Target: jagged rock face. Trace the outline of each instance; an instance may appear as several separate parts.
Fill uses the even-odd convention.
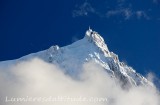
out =
[[[51,46],[49,49],[39,52],[28,55],[17,60],[16,59],[16,63],[18,61],[29,59],[34,57],[38,57],[50,63],[57,64],[62,68],[65,70],[66,74],[71,75],[69,76],[75,77],[80,73],[80,69],[85,62],[93,61],[103,67],[110,76],[115,79],[121,82],[122,83],[122,87],[134,86],[143,85],[150,85],[150,86],[154,85],[145,78],[139,74],[135,72],[135,70],[128,66],[124,63],[119,61],[118,56],[112,52],[110,52],[103,38],[96,32],[90,29],[86,31],[85,36],[84,38],[67,46],[61,47],[57,46]],[[14,62],[14,59],[13,61],[8,61],[2,63]]]

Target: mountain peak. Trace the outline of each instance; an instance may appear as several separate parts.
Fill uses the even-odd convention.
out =
[[[86,31],[85,36],[85,38],[90,42],[92,42],[99,47],[102,51],[106,52],[107,51],[108,52],[109,51],[107,46],[103,38],[100,34],[97,33],[99,32],[94,31],[89,27],[90,28]]]
[[[16,64],[17,62],[25,60],[35,58],[33,57],[39,58],[47,62],[51,63],[56,64],[65,71],[66,74],[68,74],[73,77],[77,77],[77,73],[78,74],[81,72],[79,68],[81,68],[85,62],[92,61],[101,66],[112,78],[121,82],[123,87],[132,85],[130,86],[138,86],[142,85],[147,86],[152,86],[154,85],[150,82],[144,77],[138,73],[132,68],[129,66],[128,66],[122,62],[119,61],[118,56],[112,52],[109,51],[105,42],[103,38],[95,31],[93,31],[89,26],[89,28],[86,32],[85,36],[83,39],[69,45],[68,46],[60,47],[57,45],[53,46],[46,50],[42,51],[32,54],[26,56],[16,60],[5,62],[1,62],[0,65],[4,64],[3,65],[8,67],[9,64]]]

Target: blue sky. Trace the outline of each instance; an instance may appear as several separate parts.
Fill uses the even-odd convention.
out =
[[[89,25],[90,25],[92,29],[99,32],[105,40],[110,50],[118,54],[121,61],[124,61],[141,73],[144,74],[150,71],[154,72],[158,76],[160,76],[160,54],[160,0],[56,0],[58,1],[52,0],[1,0],[0,3],[0,61],[18,58],[25,55],[42,50],[49,48],[51,46],[56,44],[60,46],[64,46],[70,44],[76,40],[83,38],[85,32]]]

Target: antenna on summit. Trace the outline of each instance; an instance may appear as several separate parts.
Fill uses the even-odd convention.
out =
[[[89,30],[92,31],[92,30],[89,25]]]

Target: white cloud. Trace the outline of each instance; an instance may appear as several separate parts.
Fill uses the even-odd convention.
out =
[[[143,11],[139,10],[141,11],[136,11],[135,13],[138,19],[144,18],[148,20],[150,19],[148,15]]]
[[[147,75],[147,79],[152,82],[154,82],[159,89],[160,91],[160,80],[155,74],[151,72],[152,73],[148,73]]]
[[[141,10],[135,11],[134,11],[129,8],[122,8],[124,9],[120,9],[112,10],[108,11],[106,15],[108,18],[115,16],[124,16],[124,19],[127,20],[131,18],[136,17],[138,19],[143,19],[141,18],[148,20],[151,18],[146,14],[147,13]]]
[[[158,4],[159,1],[157,0],[151,0],[154,2],[152,3]]]
[[[156,89],[154,88],[145,87],[141,86],[137,87],[133,87],[128,90],[123,90],[120,86],[120,84],[108,76],[107,71],[106,73],[104,69],[97,65],[93,62],[89,62],[84,64],[82,69],[82,73],[78,75],[76,79],[71,77],[63,72],[65,70],[63,70],[56,65],[47,63],[39,59],[33,59],[29,61],[21,62],[11,67],[4,69],[0,69],[0,82],[1,86],[0,91],[0,104],[3,105],[14,105],[12,104],[21,105],[54,105],[52,104],[61,105],[160,105],[159,100],[160,98]],[[69,96],[73,98],[76,97],[80,96],[85,97],[92,97],[107,98],[107,101],[103,102],[91,102],[87,101],[81,102],[70,102],[72,101],[65,102],[9,102],[5,102],[4,103],[6,95],[10,100],[10,97],[46,97],[53,96],[51,97],[64,96]]]
[[[93,14],[101,18],[109,18],[117,16],[123,16],[124,20],[128,20],[132,18],[135,19],[133,18],[138,19],[144,19],[149,20],[150,18],[148,14],[143,10],[137,10],[133,9],[132,4],[127,2],[125,1],[127,0],[117,0],[115,4],[116,5],[112,7],[112,8],[104,10],[106,12],[101,13],[103,12],[97,10],[101,10],[98,8],[106,8],[104,7],[94,7],[87,1],[86,1],[81,5],[77,5],[75,10],[73,10],[72,15],[73,17],[86,16],[90,16],[88,15]],[[110,4],[108,3],[107,3],[106,6]]]
[[[124,16],[125,19],[129,19],[132,15],[133,14],[131,10],[127,8],[126,9],[122,9],[110,10],[106,13],[106,15],[108,18],[114,16],[120,16],[118,15]]]
[[[91,13],[95,13],[95,10],[89,2],[85,1],[82,5],[78,6],[77,5],[75,10],[73,10],[72,15],[73,17],[84,16],[88,16],[90,12]]]

